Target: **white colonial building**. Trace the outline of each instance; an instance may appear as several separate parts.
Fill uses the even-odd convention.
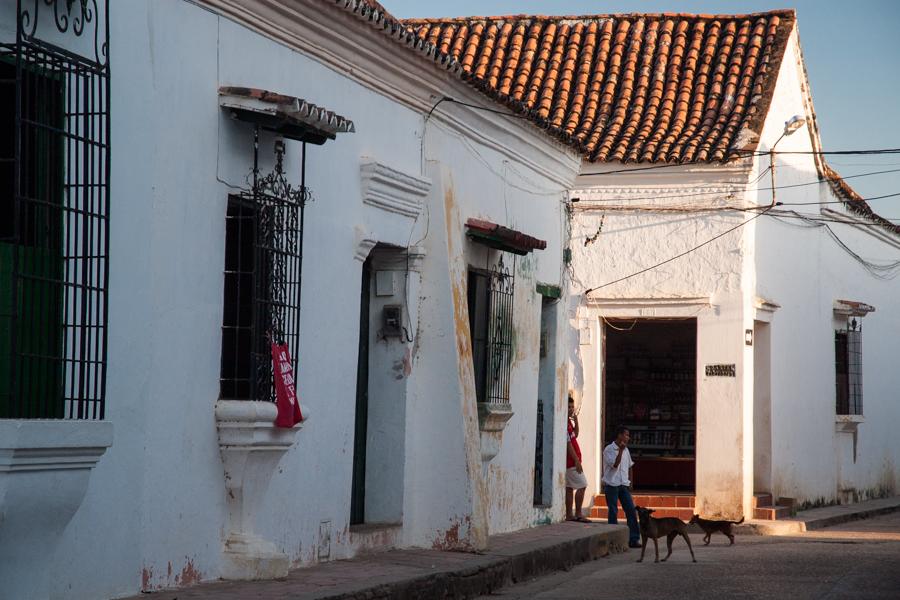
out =
[[[570,347],[575,385],[582,391],[582,419],[593,482],[599,481],[602,449],[617,424],[631,426],[637,491],[694,495],[695,500],[660,503],[683,519],[696,512],[713,517],[769,519],[786,516],[794,509],[833,503],[846,503],[896,494],[900,469],[900,448],[894,430],[900,419],[900,374],[892,367],[900,333],[900,228],[877,216],[824,161],[793,13],[707,19],[707,34],[717,19],[724,33],[733,22],[734,43],[747,42],[740,63],[733,48],[727,66],[714,60],[707,69],[721,99],[705,101],[690,139],[672,138],[673,147],[683,143],[681,156],[651,149],[666,167],[646,169],[655,163],[623,164],[619,161],[586,161],[575,190],[573,236],[575,280],[570,305],[579,334]],[[750,57],[767,57],[766,77],[742,79]],[[745,21],[775,29],[770,38],[740,35]],[[747,117],[733,120],[736,108],[722,116],[723,106],[745,102]],[[698,154],[687,164],[681,164],[695,143]],[[692,72],[699,87],[702,69]]]
[[[283,576],[288,568],[349,557],[364,549],[407,547],[480,549],[491,535],[562,519],[565,395],[563,286],[564,200],[579,171],[580,155],[525,121],[482,109],[498,107],[472,89],[378,6],[367,2],[220,0],[210,1],[18,2],[0,1],[3,150],[0,447],[0,575],[4,597],[86,599],[116,597],[210,580]],[[285,340],[294,357],[304,421],[291,429],[275,429],[269,343]]]
[[[590,492],[599,492],[599,452],[616,423],[633,428],[638,487],[680,492],[684,511],[749,517],[758,491],[804,503],[847,501],[895,493],[900,451],[890,428],[900,420],[892,355],[898,337],[896,265],[900,239],[822,160],[792,11],[718,17],[677,15],[483,18],[402,22],[367,0],[0,1],[0,581],[11,597],[74,600],[124,596],[223,578],[281,577],[290,569],[395,546],[479,551],[493,535],[562,519],[566,388],[576,389]],[[291,428],[276,428],[270,343],[285,342],[292,354],[304,421]]]
[[[900,227],[878,217],[824,161],[792,9],[746,15],[633,14],[574,17],[517,16],[406,21],[416,34],[461,62],[466,81],[583,154],[583,165],[569,199],[572,288],[568,301],[570,378],[580,400],[581,443],[593,493],[601,492],[601,453],[619,423],[631,427],[636,491],[661,514],[773,518],[800,507],[896,494],[900,469],[900,447],[893,430],[900,421],[900,375],[891,366],[899,337]],[[592,514],[605,517],[602,499]]]

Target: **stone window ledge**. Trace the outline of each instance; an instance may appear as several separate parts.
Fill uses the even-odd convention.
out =
[[[835,428],[837,432],[846,432],[855,433],[859,425],[865,421],[865,417],[862,415],[835,415]]]
[[[0,578],[10,598],[49,598],[48,569],[63,532],[81,505],[87,491],[91,471],[113,442],[113,426],[110,422],[73,420],[0,420],[0,543]]]

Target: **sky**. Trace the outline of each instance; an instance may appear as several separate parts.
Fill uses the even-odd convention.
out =
[[[756,0],[635,0],[629,1],[573,0],[455,0],[451,3],[419,0],[382,0],[382,4],[398,18],[444,17],[477,15],[528,14],[563,15],[644,12],[746,13],[785,8],[797,9],[800,37],[824,150],[850,150],[900,148],[900,0],[798,0],[765,2]],[[831,156],[827,161],[844,176],[881,170],[900,169],[900,154],[879,156]],[[900,192],[900,172],[851,179],[850,183],[864,198]],[[885,217],[900,222],[900,197],[871,201],[872,208]]]

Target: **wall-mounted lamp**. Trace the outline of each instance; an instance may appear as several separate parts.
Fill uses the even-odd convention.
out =
[[[754,345],[753,344],[753,330],[751,329],[746,329],[745,332],[745,345],[750,346]]]
[[[790,135],[796,131],[800,128],[806,123],[806,119],[798,115],[793,115],[789,120],[785,122],[784,131],[782,137]]]

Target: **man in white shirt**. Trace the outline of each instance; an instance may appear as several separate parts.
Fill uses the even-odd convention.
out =
[[[616,430],[616,439],[603,449],[603,474],[602,478],[608,510],[608,523],[617,524],[618,503],[622,503],[629,529],[629,547],[635,548],[640,547],[640,532],[635,509],[629,488],[631,484],[631,471],[633,464],[627,445],[630,440],[630,433],[627,427],[619,426]]]

